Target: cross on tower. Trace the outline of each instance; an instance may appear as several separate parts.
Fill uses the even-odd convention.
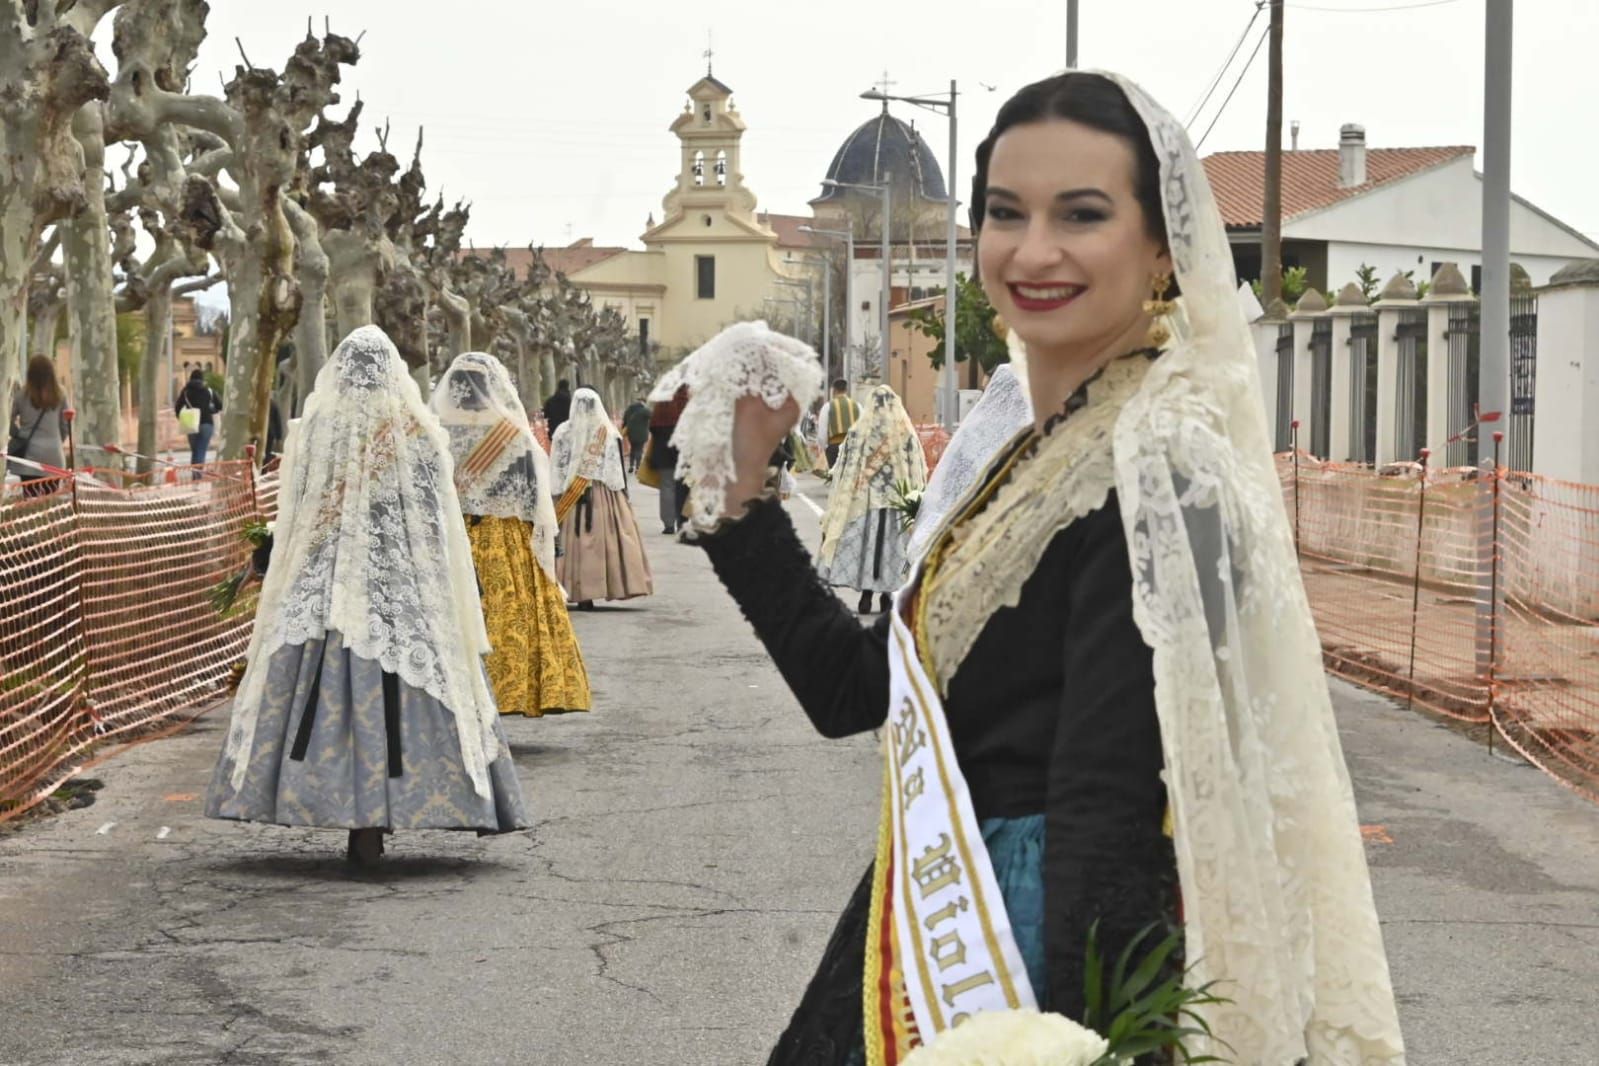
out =
[[[707,77],[713,77],[713,71],[714,48],[713,39],[713,31],[707,30],[707,48],[703,54],[707,62]]]
[[[888,101],[886,98],[889,94],[891,88],[899,83],[890,79],[889,72],[885,69],[882,79],[876,84],[876,88],[884,98],[882,102],[884,111],[888,111]]]

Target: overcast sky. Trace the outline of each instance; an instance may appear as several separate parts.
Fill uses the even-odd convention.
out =
[[[392,120],[391,151],[407,160],[418,124],[426,127],[425,168],[432,190],[473,202],[469,239],[478,244],[565,244],[576,237],[632,246],[675,179],[677,142],[667,129],[683,106],[685,90],[704,73],[709,30],[717,77],[731,87],[746,123],[743,171],[763,210],[805,214],[837,146],[879,106],[857,96],[887,72],[896,93],[929,93],[961,83],[958,192],[968,192],[972,153],[1006,95],[1064,66],[1065,0],[924,0],[920,2],[717,0],[531,0],[324,0],[319,4],[211,0],[210,31],[193,78],[196,91],[214,92],[238,62],[237,36],[255,64],[280,67],[312,14],[350,37],[365,30],[361,60],[344,83],[346,107],[360,90],[370,121]],[[1301,148],[1335,148],[1341,123],[1360,122],[1372,148],[1482,143],[1483,0],[1289,0],[1285,23],[1285,120],[1301,121]],[[1516,5],[1513,186],[1517,193],[1588,235],[1599,238],[1599,142],[1591,132],[1599,6],[1594,0],[1537,0]],[[1127,72],[1184,119],[1238,41],[1255,8],[1254,0],[1081,0],[1080,64]],[[1263,146],[1267,54],[1264,46],[1203,146],[1203,152]],[[1266,21],[1263,13],[1193,132],[1208,127]],[[948,129],[942,116],[897,104],[896,114],[914,119],[943,162]],[[359,146],[376,146],[370,125]]]

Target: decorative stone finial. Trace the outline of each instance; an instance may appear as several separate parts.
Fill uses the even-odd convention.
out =
[[[1402,272],[1397,272],[1381,291],[1379,295],[1379,301],[1400,300],[1413,301],[1417,299],[1417,289],[1413,282]]]
[[[1355,282],[1349,282],[1339,292],[1335,303],[1336,307],[1367,307],[1368,303],[1360,287]]]
[[[1573,262],[1557,271],[1550,280],[1550,286],[1599,286],[1599,259],[1587,259]]]
[[[1509,268],[1510,280],[1510,291],[1516,293],[1528,293],[1534,288],[1529,274],[1521,264],[1512,261]]]
[[[1469,297],[1471,293],[1470,286],[1455,262],[1442,262],[1433,277],[1429,289],[1429,298],[1462,297]]]
[[[1295,305],[1295,312],[1304,314],[1325,312],[1329,306],[1324,296],[1315,287],[1307,287],[1305,291]]]

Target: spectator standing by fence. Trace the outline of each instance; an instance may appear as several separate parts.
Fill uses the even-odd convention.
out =
[[[67,406],[65,395],[59,385],[52,361],[46,356],[36,355],[29,362],[24,384],[12,396],[8,453],[10,457],[61,468],[66,466],[63,443],[68,430],[65,414]],[[45,471],[19,463],[8,463],[8,468],[24,481],[36,481]],[[46,490],[47,484],[27,485],[24,490],[27,495],[37,495]]]
[[[186,432],[191,451],[190,462],[195,467],[194,476],[197,480],[200,475],[199,467],[204,464],[215,429],[214,415],[221,413],[223,405],[220,395],[206,384],[203,371],[195,368],[175,404],[175,411],[181,428]]]

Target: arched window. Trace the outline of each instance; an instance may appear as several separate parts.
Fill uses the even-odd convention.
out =
[[[694,178],[694,184],[701,187],[704,183],[704,151],[696,151],[692,167],[692,171]]]

